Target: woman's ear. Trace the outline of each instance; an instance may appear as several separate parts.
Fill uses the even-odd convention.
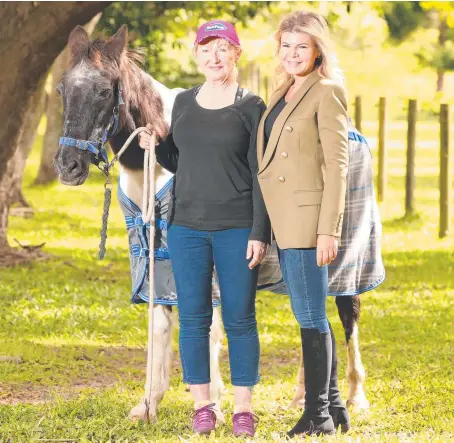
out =
[[[235,48],[236,52],[235,62],[237,63],[242,53],[242,49],[239,47],[237,47]]]

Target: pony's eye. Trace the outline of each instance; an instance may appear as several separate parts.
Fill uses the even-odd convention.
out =
[[[111,89],[105,89],[101,91],[100,91],[99,95],[103,98],[105,98],[109,97],[111,93]]]
[[[63,93],[63,85],[61,82],[57,85],[56,89],[57,93],[61,96]]]

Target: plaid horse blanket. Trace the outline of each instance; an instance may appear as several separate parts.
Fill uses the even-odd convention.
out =
[[[143,224],[141,209],[124,193],[119,182],[117,190],[117,196],[125,219],[129,242],[130,267],[132,284],[132,290],[131,303],[145,303],[149,302],[149,274],[148,270],[150,250],[149,248],[150,224]],[[177,294],[167,246],[167,214],[170,201],[172,197],[172,191],[174,178],[173,177],[155,194],[155,228],[154,251],[155,291],[154,304],[177,305]],[[212,302],[214,307],[220,306],[220,294],[216,276],[214,274],[212,288]]]
[[[340,247],[336,258],[328,267],[329,274],[328,290],[330,295],[341,296],[353,296],[374,289],[385,280],[385,270],[382,258],[381,247],[382,226],[374,191],[373,181],[372,158],[370,149],[365,138],[349,123],[349,166],[347,177],[346,197]]]
[[[385,279],[385,271],[381,254],[381,223],[374,193],[371,151],[365,138],[350,124],[349,129],[349,168],[347,176],[347,189],[342,231],[342,237],[337,258],[328,266],[328,294],[335,296],[353,296],[376,288]],[[119,185],[117,195],[124,215],[129,238],[132,287],[131,302],[136,303],[148,303],[149,286],[148,271],[150,249],[149,244],[150,225],[143,223],[140,208],[128,198]],[[177,305],[177,295],[167,247],[167,212],[172,193],[174,179],[173,176],[155,196],[155,233],[154,246],[155,280],[155,304]],[[269,247],[266,257],[260,266],[258,289],[283,294],[288,294],[280,269],[276,242]],[[220,294],[216,271],[214,271],[212,289],[213,306],[220,305]]]

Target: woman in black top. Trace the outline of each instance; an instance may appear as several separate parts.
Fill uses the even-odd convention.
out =
[[[156,147],[157,160],[165,168],[176,173],[173,206],[170,215],[168,234],[168,246],[177,288],[180,325],[180,353],[185,383],[189,384],[195,401],[194,432],[209,433],[215,428],[216,419],[209,393],[209,335],[212,318],[211,287],[213,266],[216,266],[221,294],[223,324],[227,332],[232,383],[234,387],[235,405],[233,420],[234,435],[254,436],[256,419],[252,412],[252,388],[259,380],[258,368],[260,351],[255,314],[255,297],[259,264],[266,254],[266,245],[270,238],[270,225],[257,179],[256,133],[259,121],[265,109],[263,101],[253,94],[242,90],[236,80],[236,62],[241,53],[239,39],[232,24],[221,21],[214,21],[201,26],[196,37],[194,53],[199,69],[206,77],[205,84],[180,93],[177,97],[173,108],[170,132],[167,140]],[[140,143],[142,147],[148,146],[149,136],[142,136]]]

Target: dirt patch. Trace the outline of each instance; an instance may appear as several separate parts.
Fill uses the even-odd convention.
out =
[[[7,248],[0,248],[0,267],[11,267],[20,266],[31,263],[39,261],[48,260],[52,258],[50,254],[46,253],[41,250],[43,243],[42,245],[30,246],[22,246],[23,249],[6,247]]]
[[[99,353],[102,360],[97,360],[95,365],[91,366],[89,371],[84,374],[70,374],[71,381],[63,386],[58,384],[52,384],[52,379],[42,379],[38,382],[28,383],[0,383],[0,405],[33,404],[41,404],[49,402],[57,396],[67,400],[76,397],[86,390],[101,391],[112,387],[123,382],[127,383],[131,382],[145,384],[146,353],[143,349],[121,347],[99,349]],[[171,372],[171,377],[181,375],[181,367],[178,358],[174,355]],[[81,360],[95,363],[93,356],[81,353],[75,360]]]

